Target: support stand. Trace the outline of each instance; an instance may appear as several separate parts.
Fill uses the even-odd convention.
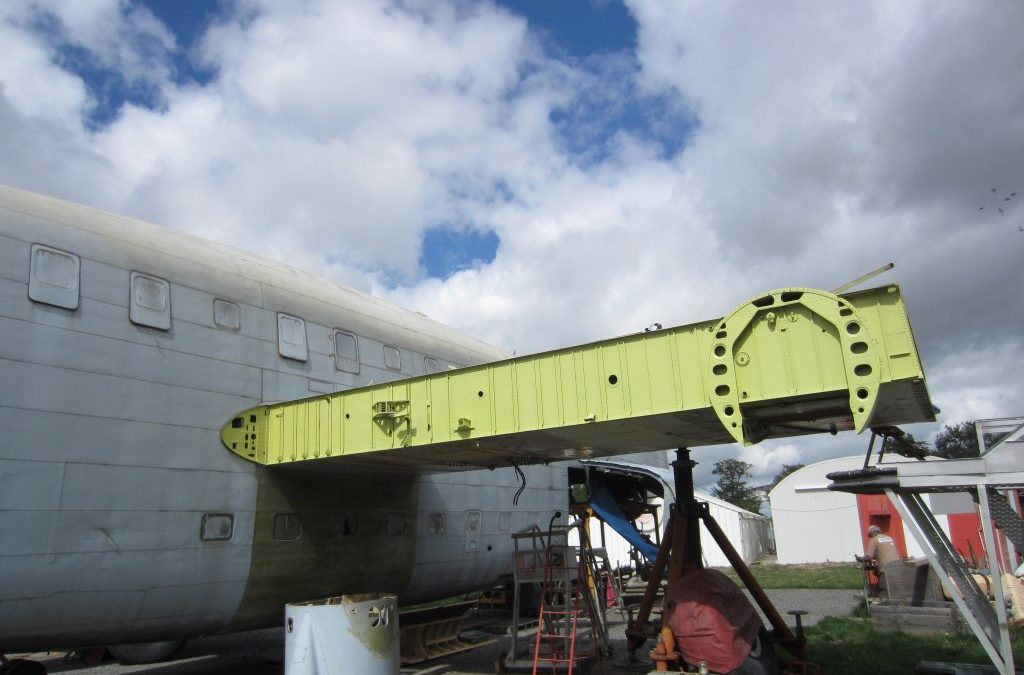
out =
[[[690,458],[688,449],[680,448],[673,463],[676,503],[672,506],[665,536],[659,549],[645,593],[635,618],[626,630],[629,651],[639,649],[650,636],[643,630],[649,620],[655,597],[667,565],[669,584],[681,577],[687,565],[703,566],[699,524],[701,520],[772,626],[775,642],[783,646],[800,661],[806,661],[806,642],[803,635],[795,635],[783,619],[749,569],[709,511],[707,504],[696,502],[692,471],[695,464]]]

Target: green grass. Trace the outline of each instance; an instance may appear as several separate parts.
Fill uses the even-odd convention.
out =
[[[973,634],[942,634],[934,636],[917,636],[896,632],[879,632],[874,630],[868,618],[834,618],[830,617],[807,629],[808,657],[810,661],[819,665],[830,675],[899,674],[913,673],[917,664],[922,661],[940,661],[991,665],[991,661]],[[1012,637],[1015,661],[1020,662],[1020,655],[1024,655],[1024,634],[1018,633]]]
[[[860,675],[864,674],[901,675],[913,672],[920,661],[940,661],[991,665],[990,659],[972,633],[919,636],[896,632],[877,632],[872,626],[865,607],[861,603],[849,618],[828,617],[806,630],[809,661],[821,665],[829,675]],[[791,565],[762,564],[751,565],[751,570],[760,584],[767,589],[802,588],[839,589],[863,589],[863,581],[859,567],[852,563]],[[1015,661],[1020,663],[1024,657],[1024,632],[1013,635]],[[730,568],[720,570],[739,583],[734,571]]]
[[[858,566],[853,563],[814,564],[796,565],[778,565],[771,563],[753,564],[750,569],[761,586],[766,589],[859,589],[863,588],[862,574]],[[721,568],[719,569],[739,584],[739,579],[731,568]]]

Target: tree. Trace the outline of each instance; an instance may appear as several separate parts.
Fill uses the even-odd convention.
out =
[[[979,456],[979,451],[974,420],[952,425],[945,425],[935,438],[933,454],[940,457],[952,459]]]
[[[737,459],[726,459],[716,463],[712,473],[720,477],[711,492],[712,496],[726,501],[754,513],[759,513],[761,500],[756,490],[747,485],[746,480],[753,465]]]
[[[766,492],[771,492],[783,479],[792,473],[804,467],[804,463],[798,463],[796,464],[784,464],[780,470],[773,479]]]

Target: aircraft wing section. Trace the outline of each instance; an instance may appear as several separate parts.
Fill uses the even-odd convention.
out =
[[[819,290],[800,288],[779,289],[745,302],[725,318],[607,340],[488,364],[245,410],[227,422],[221,433],[227,449],[259,464],[452,470],[590,458],[684,446],[689,447],[734,442],[750,444],[764,439],[934,420],[934,412],[899,287],[891,285],[839,296]]]

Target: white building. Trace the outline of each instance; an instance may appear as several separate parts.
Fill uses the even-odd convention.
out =
[[[863,555],[867,526],[877,524],[893,537],[901,554],[915,557],[924,556],[922,551],[888,500],[884,495],[856,495],[828,490],[827,473],[863,468],[864,455],[822,461],[802,468],[783,479],[769,494],[779,564],[835,562],[852,562],[855,555]],[[983,551],[978,537],[973,503],[965,494],[953,494],[942,496],[925,496],[927,502],[939,521],[956,548],[968,558],[972,553],[982,555]],[[891,460],[886,454],[884,464],[911,461],[901,457]]]
[[[750,512],[699,491],[695,491],[696,500],[709,504],[709,511],[732,545],[746,562],[755,562],[768,554],[770,546],[770,520],[764,516]],[[627,463],[619,460],[591,460],[580,464],[596,467],[613,465],[617,472],[630,472],[655,478],[662,485],[664,499],[654,501],[659,504],[658,515],[658,525],[663,533],[667,521],[661,503],[674,501],[674,477],[671,469]],[[595,518],[590,521],[590,538],[593,546],[606,548],[613,567],[630,565],[630,544],[609,527],[605,526],[602,541],[602,523]],[[705,565],[715,567],[729,566],[729,562],[702,522],[700,527],[702,548]],[[653,518],[641,518],[637,525],[652,541],[656,539],[653,530]]]

